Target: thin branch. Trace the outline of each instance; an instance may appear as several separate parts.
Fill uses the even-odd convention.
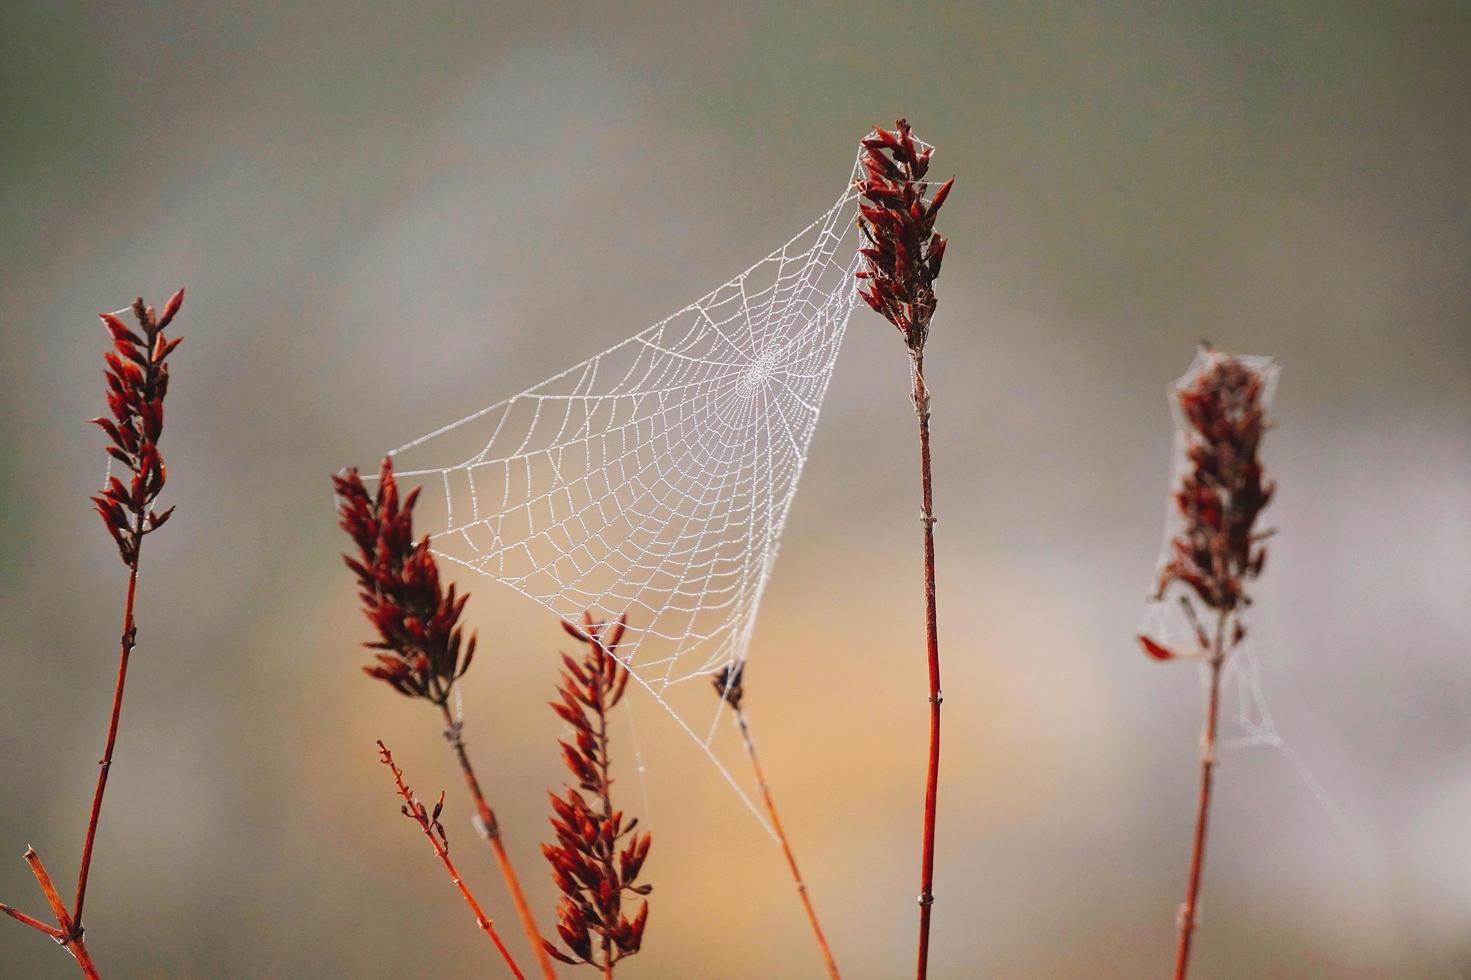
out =
[[[924,542],[924,587],[926,606],[926,632],[930,714],[928,759],[924,808],[921,891],[919,896],[920,914],[917,977],[922,980],[927,976],[931,912],[934,900],[933,887],[940,745],[942,693],[937,628],[934,523],[929,422],[930,418],[930,400],[923,376],[923,351],[919,350],[913,354],[914,374],[913,398],[918,419],[921,473],[923,538]]]
[[[38,854],[28,846],[23,856],[30,867],[56,919],[62,935],[56,940],[67,948],[88,980],[97,980],[99,974],[84,943],[80,927],[68,912]]]
[[[137,545],[129,565],[130,570],[123,619],[117,674],[106,740],[88,820],[76,890],[74,919],[80,927],[92,859],[94,843],[118,733],[128,667],[137,634],[134,611],[143,529],[143,514],[140,509],[136,514]]]
[[[54,939],[59,940],[64,939],[64,933],[59,929],[43,922],[4,903],[0,903],[0,913],[4,913],[18,921],[42,932]]]
[[[402,770],[395,764],[389,750],[381,740],[377,742],[381,756],[380,761],[389,767],[393,775],[397,791],[405,802],[403,812],[415,820],[445,867],[451,880],[475,916],[477,925],[488,935],[517,980],[524,980],[524,976],[518,967],[498,934],[490,917],[486,915],[449,857],[446,839],[438,818],[443,802],[443,795],[431,814],[414,796],[404,782]]]
[[[744,710],[737,704],[735,712],[736,718],[746,751],[750,759],[765,806],[787,862],[827,971],[832,980],[840,980],[840,974],[832,953],[821,927],[806,885],[799,870],[795,856],[783,828],[751,735]]]
[[[1223,609],[1219,615],[1208,662],[1210,673],[1208,697],[1200,744],[1200,779],[1186,894],[1179,911],[1179,933],[1173,980],[1186,980],[1193,936],[1197,920],[1198,900],[1202,877],[1215,763],[1221,674],[1226,654],[1225,646],[1226,624],[1230,614]]]
[[[445,703],[441,702],[440,706],[447,726],[445,736],[453,750],[476,808],[476,830],[489,843],[523,929],[531,945],[543,977],[547,980],[555,980],[556,975],[517,874],[504,846],[496,816],[487,801],[468,756],[462,734],[462,724],[456,721]]]

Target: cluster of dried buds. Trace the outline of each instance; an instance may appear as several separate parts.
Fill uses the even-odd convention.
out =
[[[636,831],[637,817],[624,823],[624,814],[612,806],[607,714],[624,696],[629,675],[616,656],[625,628],[624,618],[613,624],[596,622],[586,614],[580,627],[563,623],[568,633],[586,646],[581,661],[562,654],[564,668],[559,687],[560,700],[550,706],[573,729],[573,741],[561,741],[564,761],[577,783],[561,796],[550,794],[556,843],[542,846],[562,896],[559,902],[557,932],[570,954],[545,941],[547,951],[564,963],[593,965],[609,974],[615,962],[639,952],[648,914],[646,900],[631,920],[623,911],[624,892],[646,896],[652,886],[634,884],[649,852],[651,836]]]
[[[744,662],[733,662],[714,675],[713,682],[717,696],[730,705],[738,713],[741,709],[741,704],[744,692],[742,684],[744,669]]]
[[[895,132],[880,128],[862,141],[862,175],[854,185],[862,198],[858,224],[865,243],[861,250],[864,266],[857,273],[862,298],[901,332],[912,354],[920,355],[926,343],[930,321],[938,303],[932,286],[939,274],[947,240],[933,231],[934,221],[953,184],[953,178],[940,185],[928,200],[929,185],[925,180],[932,149],[917,147],[906,119],[898,119]]]
[[[138,328],[137,332],[111,313],[99,314],[112,337],[115,349],[105,354],[108,405],[113,416],[92,419],[110,438],[109,454],[132,475],[127,483],[115,475],[92,502],[118,547],[122,562],[131,567],[136,562],[142,537],[161,526],[170,516],[174,508],[156,514],[152,507],[166,481],[166,467],[158,446],[164,419],[164,400],[168,390],[169,370],[165,361],[183,338],[167,339],[163,332],[180,309],[185,293],[182,289],[171,296],[160,315],[139,297],[131,307]]]
[[[437,563],[429,548],[429,538],[414,541],[412,513],[419,491],[416,487],[401,501],[389,458],[384,458],[376,494],[370,494],[355,468],[333,479],[340,502],[340,525],[352,538],[358,547],[358,556],[344,555],[345,564],[357,575],[364,614],[378,631],[378,639],[363,644],[379,652],[375,663],[364,667],[365,672],[404,694],[445,706],[455,683],[469,667],[477,644],[473,633],[466,638],[460,620],[468,595],[457,596],[454,584],[442,590]]]
[[[1173,497],[1184,524],[1170,543],[1170,556],[1160,572],[1156,598],[1162,598],[1171,583],[1182,582],[1203,606],[1216,613],[1222,623],[1250,601],[1244,585],[1261,573],[1267,555],[1263,542],[1272,532],[1254,530],[1259,515],[1270,501],[1276,486],[1265,477],[1257,452],[1267,425],[1263,400],[1266,382],[1261,372],[1230,356],[1207,350],[1203,366],[1178,390],[1178,401],[1186,426],[1186,470]],[[1216,649],[1187,596],[1181,600],[1202,650]],[[1173,659],[1176,652],[1146,637],[1140,637],[1147,653],[1158,659]],[[1244,637],[1244,627],[1237,617],[1229,640],[1232,646]]]

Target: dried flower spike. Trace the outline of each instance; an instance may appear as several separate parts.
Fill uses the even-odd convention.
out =
[[[624,893],[646,897],[652,886],[635,884],[648,854],[652,837],[636,831],[637,818],[628,821],[611,803],[611,767],[607,713],[621,701],[630,675],[616,657],[626,622],[600,623],[585,614],[581,627],[563,623],[568,633],[587,647],[580,661],[564,654],[558,701],[550,703],[554,712],[572,728],[572,740],[560,742],[564,763],[576,782],[561,796],[549,793],[557,842],[542,847],[562,896],[559,902],[557,931],[566,952],[547,939],[545,949],[563,963],[592,965],[611,978],[616,963],[639,952],[648,914],[647,900],[630,919],[624,906]]]
[[[1172,543],[1173,557],[1162,571],[1157,594],[1162,597],[1170,582],[1183,581],[1209,609],[1230,613],[1250,601],[1244,590],[1245,582],[1258,576],[1266,561],[1265,534],[1254,531],[1258,515],[1270,502],[1276,486],[1265,478],[1257,453],[1267,425],[1262,399],[1265,387],[1264,376],[1236,359],[1206,349],[1207,361],[1190,385],[1179,393],[1179,407],[1189,427],[1186,450],[1189,467],[1175,493],[1175,503],[1186,523]]]
[[[164,420],[164,400],[168,390],[169,370],[166,360],[183,338],[168,339],[163,332],[179,311],[185,294],[182,288],[169,299],[161,316],[139,297],[131,307],[138,329],[137,333],[112,313],[98,314],[113,338],[114,350],[105,354],[108,404],[113,417],[100,416],[91,421],[105,431],[111,443],[107,453],[131,475],[127,483],[113,475],[92,502],[114,540],[125,565],[134,564],[143,536],[165,524],[174,508],[158,513],[151,508],[167,480],[164,459],[158,447]]]
[[[390,459],[384,458],[376,494],[369,493],[355,468],[333,480],[340,499],[340,525],[357,544],[358,555],[343,558],[358,579],[363,610],[380,635],[364,646],[380,651],[376,663],[362,669],[406,696],[424,698],[438,705],[446,705],[454,684],[469,668],[477,642],[473,633],[466,639],[459,621],[469,595],[457,596],[454,584],[442,590],[437,565],[426,537],[416,543],[413,538],[412,512],[420,490],[416,488],[400,501]]]
[[[1185,899],[1180,907],[1174,980],[1186,978],[1197,917],[1215,763],[1222,669],[1227,658],[1247,634],[1241,612],[1251,603],[1245,586],[1262,572],[1266,556],[1264,541],[1270,532],[1256,530],[1257,519],[1271,500],[1275,487],[1265,476],[1258,454],[1267,423],[1264,406],[1270,377],[1249,361],[1216,352],[1205,345],[1192,372],[1176,389],[1177,408],[1184,427],[1185,468],[1171,500],[1181,520],[1156,583],[1156,601],[1163,601],[1172,586],[1178,584],[1178,604],[1196,648],[1181,652],[1146,634],[1138,637],[1145,653],[1156,660],[1195,659],[1204,661],[1209,678],[1201,740],[1199,784]]]
[[[858,225],[865,243],[860,249],[865,265],[856,275],[862,281],[860,296],[899,330],[914,355],[922,351],[927,340],[930,321],[938,303],[932,286],[939,273],[948,240],[933,231],[935,220],[953,184],[953,178],[940,185],[927,200],[930,185],[925,180],[933,148],[918,148],[906,119],[899,119],[893,132],[879,128],[863,140],[862,175],[855,185],[862,198]]]

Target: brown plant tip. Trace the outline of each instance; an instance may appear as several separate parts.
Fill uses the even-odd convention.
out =
[[[1257,453],[1268,424],[1263,403],[1267,380],[1262,373],[1238,359],[1206,349],[1203,366],[1177,391],[1178,404],[1185,423],[1186,468],[1172,499],[1184,522],[1169,544],[1169,557],[1160,572],[1155,598],[1162,599],[1171,583],[1181,582],[1201,604],[1220,615],[1230,616],[1251,603],[1245,585],[1261,573],[1266,559],[1265,540],[1272,532],[1255,530],[1259,515],[1271,500],[1276,486],[1265,475]],[[1182,597],[1182,605],[1202,650],[1212,645],[1188,597]],[[1146,638],[1140,638],[1147,652],[1158,659],[1170,659],[1178,654]],[[1245,635],[1239,617],[1229,638],[1233,646]]]
[[[737,712],[741,711],[741,704],[743,696],[743,679],[745,663],[730,663],[713,677],[713,685],[717,695]]]
[[[164,401],[169,385],[169,367],[165,362],[183,338],[168,339],[163,332],[181,308],[185,291],[181,289],[169,298],[161,317],[139,297],[132,306],[136,331],[110,312],[99,314],[113,341],[114,349],[106,353],[106,396],[111,415],[91,419],[109,436],[108,454],[131,475],[126,481],[114,475],[91,501],[117,546],[123,563],[132,566],[136,560],[142,538],[163,525],[173,513],[172,506],[159,514],[152,508],[166,481],[165,461],[158,447],[164,420]]]
[[[586,646],[581,659],[562,654],[563,669],[558,691],[561,700],[550,703],[554,712],[574,730],[572,740],[560,742],[564,763],[577,784],[561,796],[549,793],[556,844],[544,844],[542,850],[552,868],[552,876],[560,892],[557,932],[567,953],[550,940],[544,940],[545,949],[560,961],[571,965],[588,964],[610,973],[614,964],[639,951],[648,916],[647,900],[630,919],[624,905],[624,894],[647,896],[652,886],[635,883],[649,852],[651,836],[637,831],[637,818],[625,821],[623,812],[612,807],[607,713],[621,701],[630,675],[616,654],[626,626],[624,617],[613,623],[596,622],[586,613],[580,626],[564,623],[567,632]]]
[[[918,148],[906,119],[900,118],[893,132],[878,128],[862,142],[861,163],[863,174],[854,185],[861,197],[858,224],[864,243],[860,250],[864,266],[855,273],[861,283],[859,294],[869,306],[886,318],[901,332],[912,354],[922,353],[937,303],[933,285],[939,274],[948,240],[933,231],[936,218],[955,180],[946,180],[927,198],[931,185],[925,181],[933,148]]]
[[[414,543],[412,512],[419,492],[417,487],[401,500],[389,458],[384,458],[376,494],[369,493],[356,469],[334,478],[339,504],[340,525],[356,543],[357,555],[344,555],[345,562],[357,577],[364,614],[377,631],[378,639],[363,645],[378,652],[376,662],[362,669],[406,696],[423,698],[445,706],[455,683],[470,666],[477,642],[473,633],[466,637],[460,619],[469,594],[457,595],[454,584],[443,590],[437,563],[430,550],[428,536]]]

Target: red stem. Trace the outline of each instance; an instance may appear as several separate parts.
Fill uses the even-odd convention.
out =
[[[610,797],[611,769],[605,698],[608,690],[600,685],[596,709],[599,725],[596,741],[599,751],[597,762],[601,771],[601,790],[602,814],[604,826],[611,824],[613,810]],[[602,973],[605,980],[614,980],[614,959],[612,949],[611,923],[607,923],[602,932],[601,945],[603,953]],[[607,879],[614,879],[613,859],[614,843],[609,841],[605,862],[604,873]],[[612,656],[599,642],[598,648],[602,658],[599,663],[599,671],[605,670]],[[615,678],[617,666],[615,661],[613,665]]]
[[[118,668],[106,741],[90,812],[79,872],[73,916],[77,932],[81,932],[83,910],[95,839],[118,732],[129,660],[136,641],[136,625],[134,619],[134,608],[142,544],[144,517],[141,509],[135,512],[135,544],[131,564],[123,620]]]
[[[924,531],[924,578],[930,715],[928,763],[925,794],[919,934],[916,977],[920,980],[927,978],[931,913],[933,901],[934,850],[939,770],[941,692],[936,603],[936,584],[933,527],[935,520],[933,513],[929,420],[930,416],[930,398],[924,382],[922,353],[916,351],[913,355],[913,401],[918,418],[922,492],[922,520]]]
[[[4,913],[22,923],[40,931],[55,939],[59,940],[64,938],[64,933],[59,929],[3,903],[0,903],[0,913]]]
[[[801,875],[792,849],[782,826],[750,733],[745,713],[737,707],[736,717],[746,750],[751,761],[765,807],[777,836],[830,978],[840,980],[840,974],[821,927],[807,888]]]
[[[393,773],[398,793],[412,810],[413,815],[447,871],[452,882],[474,914],[478,925],[490,938],[517,980],[524,980],[524,976],[498,934],[490,917],[485,914],[475,897],[463,880],[449,856],[447,849],[434,833],[428,820],[422,813],[423,804],[416,800],[403,781],[402,772],[394,764],[388,749],[379,740],[378,744],[384,761]]]
[[[1222,611],[1219,616],[1214,647],[1209,661],[1210,677],[1208,700],[1201,738],[1200,779],[1186,894],[1179,911],[1179,936],[1173,976],[1175,980],[1186,980],[1192,941],[1196,923],[1199,893],[1202,877],[1215,761],[1219,704],[1220,676],[1224,659],[1224,637],[1228,612]]]
[[[503,844],[497,820],[485,797],[468,757],[458,723],[454,720],[446,704],[440,704],[447,726],[446,736],[452,746],[475,805],[481,831],[491,847],[519,918],[545,980],[555,980],[555,972],[521,885]]]
[[[32,848],[28,847],[24,856],[52,910],[63,935],[59,940],[73,956],[87,980],[98,980],[99,974],[84,943],[80,926],[68,912],[39,856]]]

